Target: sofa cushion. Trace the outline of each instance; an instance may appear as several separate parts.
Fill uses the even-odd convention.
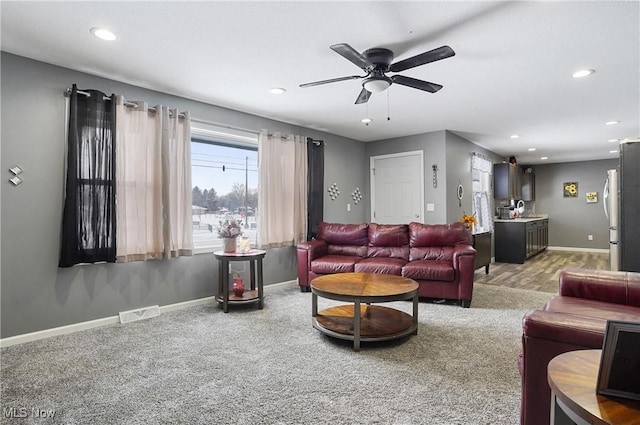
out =
[[[402,276],[413,279],[418,280],[445,281],[454,281],[455,277],[455,271],[451,261],[423,260],[416,260],[405,264],[402,268]]]
[[[402,267],[406,264],[406,260],[397,258],[379,257],[375,257],[371,258],[367,258],[355,264],[354,271],[361,273],[378,273],[396,275],[400,276],[402,271]]]
[[[436,246],[434,247],[414,247],[410,248],[409,261],[426,260],[439,261],[453,263],[453,256],[454,248],[451,246]]]
[[[381,247],[368,247],[367,257],[372,258],[386,257],[389,258],[396,258],[404,260],[406,262],[409,258],[409,249],[408,245],[400,247],[391,247],[387,246]]]
[[[327,254],[331,255],[354,256],[363,258],[367,256],[368,250],[368,246],[358,245],[327,245]]]
[[[318,274],[345,273],[350,272],[354,272],[354,265],[362,259],[361,257],[334,255],[327,255],[311,261],[311,271]]]
[[[323,240],[330,245],[349,245],[353,246],[358,245],[364,246],[368,245],[368,223],[358,224],[342,224],[322,222],[319,224],[316,239]]]
[[[384,247],[397,247],[404,246],[409,244],[408,225],[398,225],[384,224],[370,223],[368,229],[368,238],[369,246]]]
[[[411,247],[425,247],[452,246],[460,244],[472,245],[472,237],[471,233],[463,223],[458,222],[451,224],[434,224],[432,225],[413,222],[409,224],[409,242]]]

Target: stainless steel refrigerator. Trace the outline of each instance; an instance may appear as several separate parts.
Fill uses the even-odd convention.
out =
[[[608,174],[603,195],[604,199],[605,212],[609,218],[610,248],[610,270],[616,270],[640,272],[640,139],[624,139],[620,144],[620,162],[617,170],[608,170]]]
[[[611,169],[607,171],[607,180],[606,180],[603,192],[603,202],[605,214],[609,220],[609,259],[610,269],[615,271],[619,269],[620,265],[618,230],[619,220],[618,197],[618,169]]]

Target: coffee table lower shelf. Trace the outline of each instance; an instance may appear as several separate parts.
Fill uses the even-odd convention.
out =
[[[397,309],[375,305],[361,305],[360,341],[366,342],[391,340],[401,338],[411,334],[417,334],[418,326],[411,315]],[[354,341],[354,304],[346,304],[328,308],[321,311],[313,318],[313,327],[325,334],[334,337]]]

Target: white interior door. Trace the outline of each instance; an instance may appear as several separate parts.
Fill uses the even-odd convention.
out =
[[[424,178],[423,155],[422,151],[409,152],[371,157],[370,163],[371,169],[371,221],[376,223],[397,224],[406,224],[412,221],[423,222],[424,212]]]

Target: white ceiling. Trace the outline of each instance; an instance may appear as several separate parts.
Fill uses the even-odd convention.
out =
[[[514,154],[520,163],[540,163],[543,155],[553,162],[614,158],[617,145],[607,140],[640,136],[640,3],[635,1],[569,2],[447,2],[443,1],[385,2],[128,2],[1,2],[1,50],[88,73],[364,141],[371,141],[447,129],[506,157]],[[302,83],[351,75],[362,75],[361,70],[328,47],[337,43],[348,43],[360,52],[375,46],[392,49],[398,61],[447,44],[457,53],[454,57],[404,71],[399,74],[442,84],[445,88],[434,94],[393,84],[387,92],[374,94],[367,105],[353,105],[361,88],[359,79],[300,89]],[[94,38],[88,31],[98,25],[115,31],[120,38],[111,44]],[[583,67],[597,70],[591,77],[573,80],[570,74]],[[275,96],[267,91],[273,87],[287,88],[286,94]],[[367,115],[374,120],[368,127],[359,121]],[[618,125],[604,126],[610,120],[620,120]],[[511,134],[521,134],[520,139],[509,139]]]

